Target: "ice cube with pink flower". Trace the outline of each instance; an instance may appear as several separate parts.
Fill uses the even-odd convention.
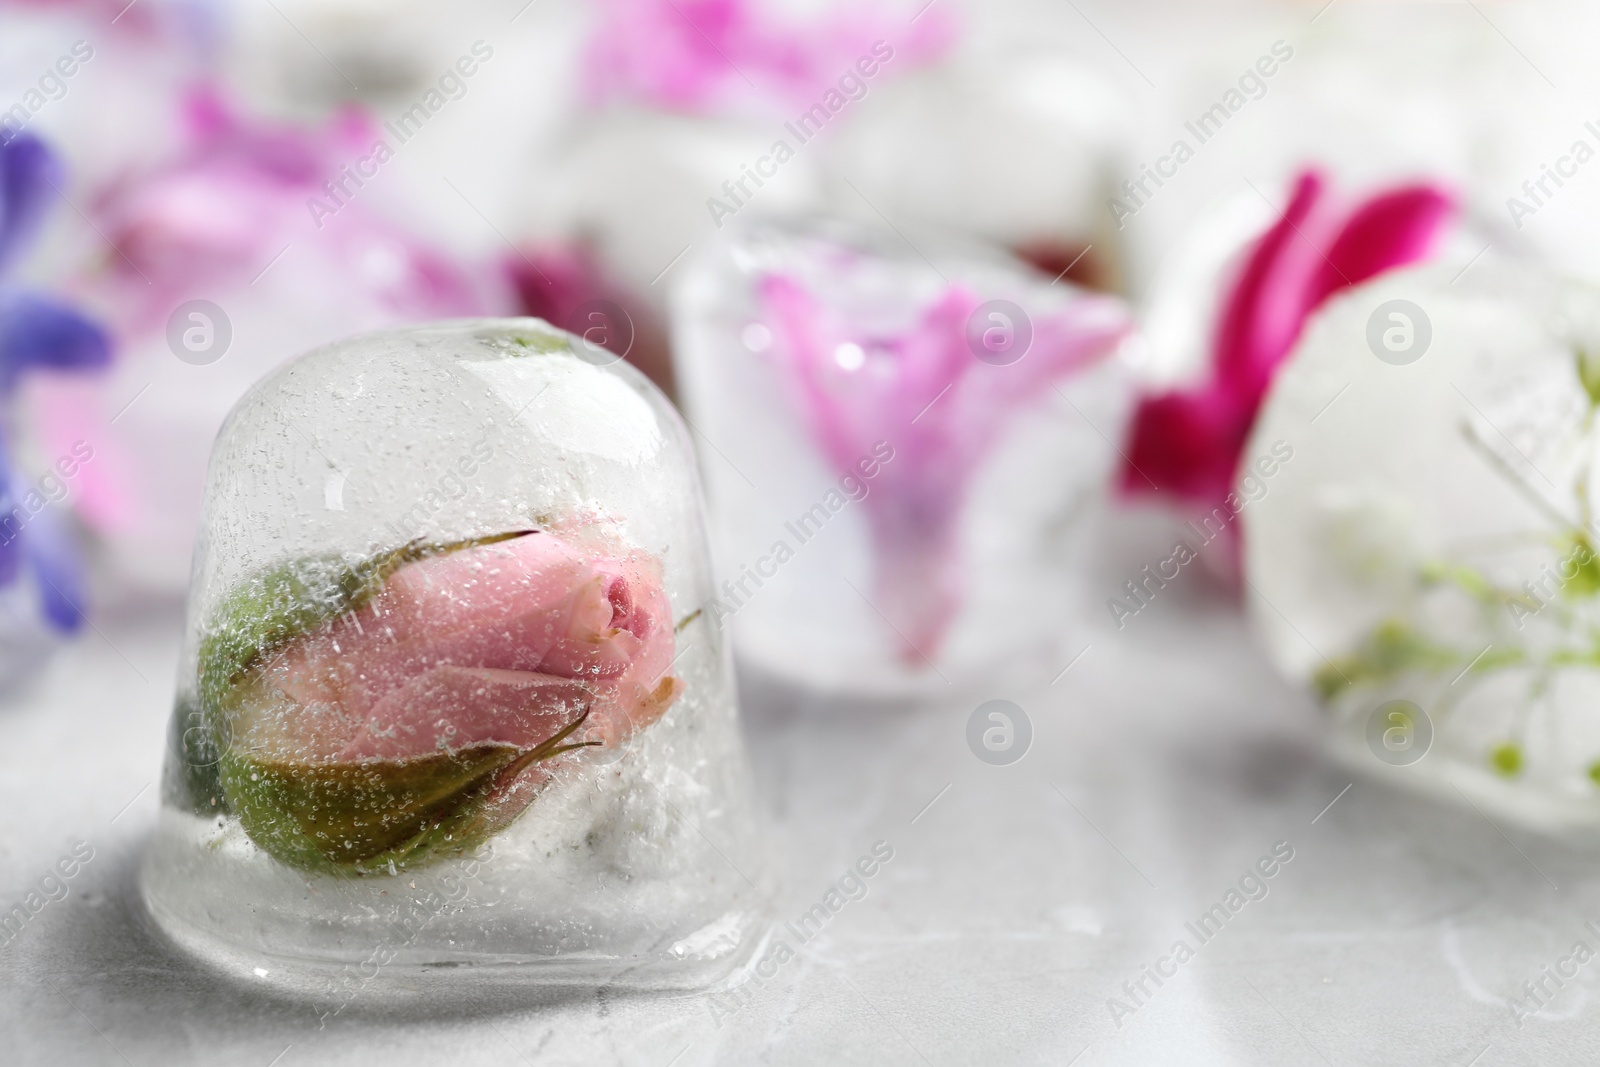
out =
[[[1117,352],[1130,323],[1121,303],[1035,272],[1011,257],[889,231],[861,231],[821,221],[747,227],[698,262],[676,296],[674,336],[687,411],[699,436],[723,558],[715,616],[733,632],[740,656],[762,670],[824,689],[886,695],[943,688],[1002,668],[1023,673],[1057,671],[1090,605],[1083,563],[1100,552],[1101,493],[1130,397],[1130,379]]]
[[[319,349],[269,375],[233,411],[212,457],[190,601],[189,630],[170,733],[160,829],[144,870],[144,894],[162,925],[195,951],[223,959],[240,950],[287,958],[311,972],[361,962],[431,893],[447,901],[402,948],[394,966],[416,979],[429,966],[506,964],[515,981],[615,980],[650,986],[701,985],[737,965],[759,937],[766,896],[752,828],[725,641],[706,610],[712,583],[688,433],[665,398],[632,367],[537,319],[467,320],[368,334]]]

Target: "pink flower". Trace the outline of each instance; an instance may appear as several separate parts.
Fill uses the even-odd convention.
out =
[[[1119,485],[1127,495],[1157,494],[1210,509],[1221,505],[1233,487],[1239,459],[1266,391],[1312,315],[1329,296],[1388,270],[1426,258],[1455,208],[1451,194],[1431,184],[1404,185],[1370,197],[1345,214],[1327,204],[1322,174],[1310,168],[1300,174],[1284,216],[1252,247],[1219,317],[1209,377],[1197,387],[1143,398],[1132,421]]]
[[[879,3],[840,4],[807,24],[776,18],[772,5],[749,0],[598,0],[595,33],[589,44],[586,66],[587,93],[594,104],[626,99],[673,111],[711,113],[737,102],[762,104],[782,110],[810,108],[848,72],[855,74],[858,59],[874,57],[874,45],[888,46],[896,62],[907,67],[937,58],[954,39],[954,21],[943,7],[927,10],[912,22],[911,11]]]
[[[275,858],[298,869],[367,874],[423,864],[471,849],[519,817],[552,779],[561,755],[588,746],[618,746],[657,720],[684,690],[673,676],[675,629],[657,561],[622,549],[590,528],[564,534],[536,530],[448,546],[409,546],[338,574],[315,560],[247,584],[225,605],[200,645],[198,688],[215,763],[189,767],[199,811],[236,814],[249,838]],[[327,607],[343,604],[343,612],[326,619]]]
[[[1019,362],[997,366],[978,359],[969,339],[969,322],[983,300],[964,284],[951,284],[901,331],[860,326],[787,275],[772,274],[760,281],[759,295],[775,352],[825,460],[836,470],[850,470],[882,440],[893,448],[893,459],[883,464],[863,505],[873,542],[875,566],[874,603],[897,633],[903,660],[913,666],[932,663],[961,604],[964,585],[958,530],[973,476],[1018,410],[1036,401],[1054,380],[1078,372],[1109,354],[1131,326],[1119,302],[1098,296],[1080,295],[1059,309],[1032,317],[1032,344]]]
[[[288,709],[270,730],[300,758],[335,761],[401,760],[489,743],[533,749],[587,713],[612,745],[655,721],[683,690],[680,681],[669,676],[674,650],[673,623],[656,561],[594,554],[552,532],[533,532],[504,541],[426,557],[403,565],[364,606],[276,653],[263,668],[261,682]]]

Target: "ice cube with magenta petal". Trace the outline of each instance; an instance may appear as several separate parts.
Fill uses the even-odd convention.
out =
[[[724,640],[704,609],[712,594],[696,471],[683,425],[662,396],[630,367],[535,319],[462,321],[366,335],[315,350],[259,383],[232,413],[212,455],[156,838],[143,867],[143,893],[155,917],[181,944],[236,964],[263,955],[291,962],[283,971],[336,998],[375,952],[388,968],[568,984],[700,985],[736,967],[761,931],[763,892]]]
[[[1129,322],[1121,303],[1041,276],[1007,256],[817,222],[758,224],[738,231],[695,264],[675,297],[674,329],[681,388],[694,427],[707,442],[703,460],[724,563],[711,614],[734,633],[741,658],[770,673],[825,690],[892,697],[984,677],[997,668],[1053,673],[1090,612],[1103,611],[1084,578],[1102,532],[1102,490],[1129,402],[1131,378],[1117,354]]]

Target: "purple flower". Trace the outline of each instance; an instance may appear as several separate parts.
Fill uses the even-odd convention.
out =
[[[63,179],[60,162],[42,141],[24,133],[0,144],[0,397],[10,397],[22,375],[34,369],[83,370],[106,366],[110,357],[110,343],[101,328],[66,305],[39,294],[6,284],[5,277],[34,238]],[[12,520],[28,491],[11,472],[0,444],[0,586],[11,586],[25,571],[35,579],[40,591],[42,616],[54,629],[72,632],[81,624],[82,576],[66,531],[48,509],[38,512],[25,527]]]

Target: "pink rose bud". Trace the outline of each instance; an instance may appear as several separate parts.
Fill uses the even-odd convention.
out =
[[[298,866],[354,865],[358,872],[420,859],[436,849],[467,849],[520,814],[555,773],[554,756],[586,746],[617,746],[657,720],[683,691],[673,676],[674,628],[657,561],[552,532],[530,531],[443,547],[410,546],[370,561],[334,583],[345,593],[343,610],[299,634],[283,620],[305,619],[305,607],[248,589],[242,610],[224,611],[202,651],[202,685],[213,730],[229,739],[221,764],[221,789],[253,840],[280,859]],[[253,654],[237,638],[257,634]]]

